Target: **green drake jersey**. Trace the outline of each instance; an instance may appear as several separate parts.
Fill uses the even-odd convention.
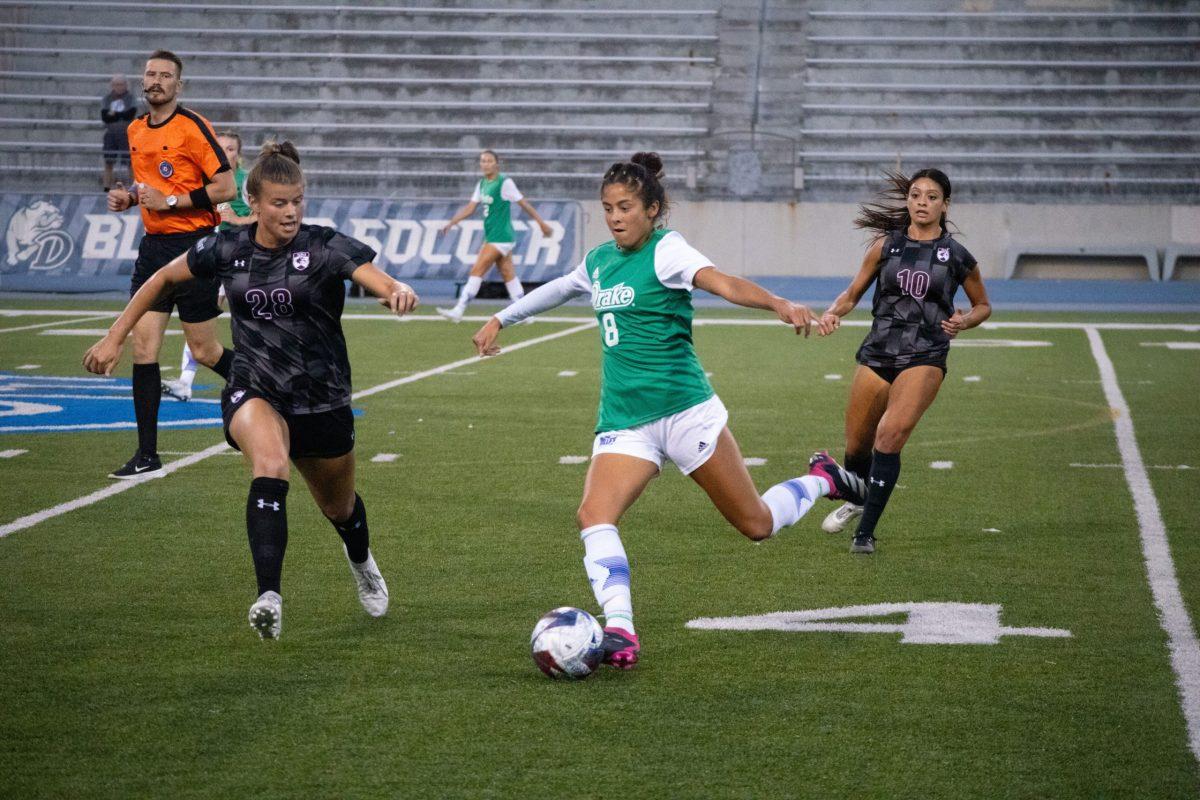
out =
[[[510,203],[522,200],[523,196],[511,179],[499,173],[496,178],[489,180],[485,178],[479,180],[470,201],[483,204],[484,228],[484,241],[494,243],[511,243],[516,241],[515,232],[511,220]]]
[[[578,287],[588,286],[599,325],[602,348],[602,384],[596,433],[631,428],[674,414],[709,399],[715,394],[693,349],[691,286],[695,273],[713,262],[691,247],[678,232],[657,229],[637,251],[623,251],[613,240],[590,251],[571,277]]]

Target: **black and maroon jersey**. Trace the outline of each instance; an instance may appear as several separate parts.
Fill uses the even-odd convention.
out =
[[[367,246],[328,227],[303,225],[290,243],[271,251],[254,242],[257,223],[237,229],[216,233],[196,243],[187,253],[188,268],[199,278],[217,277],[224,287],[231,311],[233,340],[236,352],[228,385],[257,391],[280,412],[296,414],[318,413],[346,406],[351,402],[351,371],[340,320],[345,298],[345,282],[359,266],[373,260],[375,252]]]
[[[873,299],[873,325],[857,354],[857,363],[877,367],[901,367],[917,363],[944,361],[950,347],[950,339],[941,328],[941,322],[953,315],[955,294],[977,263],[974,257],[944,229],[936,240],[918,241],[908,238],[902,230],[891,231],[884,239]]]

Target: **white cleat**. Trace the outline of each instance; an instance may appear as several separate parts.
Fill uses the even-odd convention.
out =
[[[387,586],[372,555],[369,551],[366,561],[360,564],[356,564],[347,557],[357,588],[359,598],[363,607],[371,617],[381,617],[387,613],[389,602],[389,596]]]
[[[281,631],[282,599],[278,593],[269,590],[263,593],[249,609],[249,624],[259,635],[261,639],[278,639]]]
[[[174,399],[183,402],[190,400],[192,396],[192,388],[190,384],[186,384],[181,381],[175,380],[163,381],[161,384],[161,391],[163,395]]]
[[[456,323],[461,322],[465,311],[457,307],[450,308],[436,308],[437,313],[447,319]]]
[[[864,507],[850,503],[846,503],[826,516],[821,525],[822,529],[828,533],[841,533],[845,528],[862,515]]]

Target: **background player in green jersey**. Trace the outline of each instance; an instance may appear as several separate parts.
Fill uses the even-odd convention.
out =
[[[665,456],[703,488],[722,515],[747,538],[761,540],[798,521],[821,495],[860,503],[864,488],[861,479],[843,470],[823,451],[811,457],[808,474],[774,486],[760,496],[746,468],[737,443],[726,424],[728,413],[711,387],[693,349],[691,290],[696,286],[738,305],[770,311],[806,337],[812,325],[828,333],[805,306],[794,304],[745,279],[722,273],[679,234],[664,227],[667,199],[660,180],[662,162],[656,153],[637,153],[630,162],[614,163],[603,179],[600,198],[613,240],[591,250],[576,270],[537,289],[491,318],[472,339],[481,356],[500,352],[495,342],[501,329],[578,296],[590,295],[599,323],[602,353],[602,388],[593,454],[577,516],[585,551],[584,565],[605,618],[605,662],[627,670],[637,662],[641,647],[633,624],[629,564],[616,525],[658,472]]]
[[[242,142],[239,134],[228,130],[217,133],[217,139],[234,172],[236,194],[232,200],[218,206],[221,216],[220,230],[227,230],[256,222],[257,216],[246,202],[244,188],[247,173],[243,165],[241,156]],[[163,394],[180,401],[190,400],[198,364],[189,347],[185,342],[178,379],[161,383]],[[218,304],[224,307],[225,299],[223,288],[218,292]]]
[[[479,291],[483,277],[494,265],[498,266],[510,298],[515,301],[525,295],[522,286],[516,275],[512,254],[516,239],[511,219],[510,204],[515,201],[536,223],[544,236],[551,236],[551,229],[519,191],[512,179],[500,173],[498,156],[492,150],[483,150],[478,160],[484,177],[477,183],[471,199],[441,230],[446,233],[463,220],[472,215],[481,203],[484,209],[484,242],[454,307],[436,309],[441,315],[456,322],[460,321],[469,303]]]

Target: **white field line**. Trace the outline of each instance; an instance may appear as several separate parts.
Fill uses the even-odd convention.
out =
[[[1115,410],[1114,427],[1118,446],[1139,524],[1141,542],[1149,583],[1162,628],[1167,633],[1171,664],[1176,676],[1191,749],[1195,757],[1200,761],[1200,645],[1182,597],[1161,513],[1138,446],[1129,407],[1120,389],[1113,364],[1107,353],[1098,329],[1088,328],[1086,333],[1101,376],[1103,389],[1109,406]]]
[[[71,511],[91,505],[131,489],[151,478],[136,480],[120,481],[85,496],[19,518],[0,527],[0,539]],[[402,385],[453,370],[465,364],[479,362],[483,357],[475,356],[427,370],[354,393],[352,397],[356,400]],[[223,442],[194,454],[165,465],[162,470],[153,474],[155,478],[162,477],[231,449]],[[509,345],[504,352],[511,352],[566,336],[596,326],[595,319],[590,319],[584,324],[550,334]]]
[[[1036,330],[1154,330],[1200,333],[1200,323],[1128,323],[1106,322],[1065,322],[989,321],[979,326],[980,330],[1021,329]],[[396,323],[419,322],[439,322],[451,324],[438,315],[419,314],[398,318],[386,313],[355,313],[343,313],[343,320],[363,320],[390,321]],[[765,317],[756,319],[718,318],[696,318],[694,325],[766,326],[781,325],[785,323]],[[90,316],[94,313],[75,310],[21,309],[0,309],[0,317],[13,316]],[[535,317],[535,321],[561,323],[583,323],[595,320],[593,316],[565,316],[543,315]],[[870,327],[871,320],[842,320],[841,325],[847,327]],[[488,315],[466,315],[462,321],[486,322],[492,317]],[[111,310],[96,319],[116,317],[120,312]],[[226,311],[220,318],[230,318]],[[966,333],[965,338],[974,334]]]
[[[96,321],[97,320],[110,318],[114,315],[108,314],[98,315],[81,318],[76,318],[9,328],[0,328],[0,333],[9,333],[69,324],[76,324],[80,322]],[[103,335],[108,332],[104,330],[98,335]]]

